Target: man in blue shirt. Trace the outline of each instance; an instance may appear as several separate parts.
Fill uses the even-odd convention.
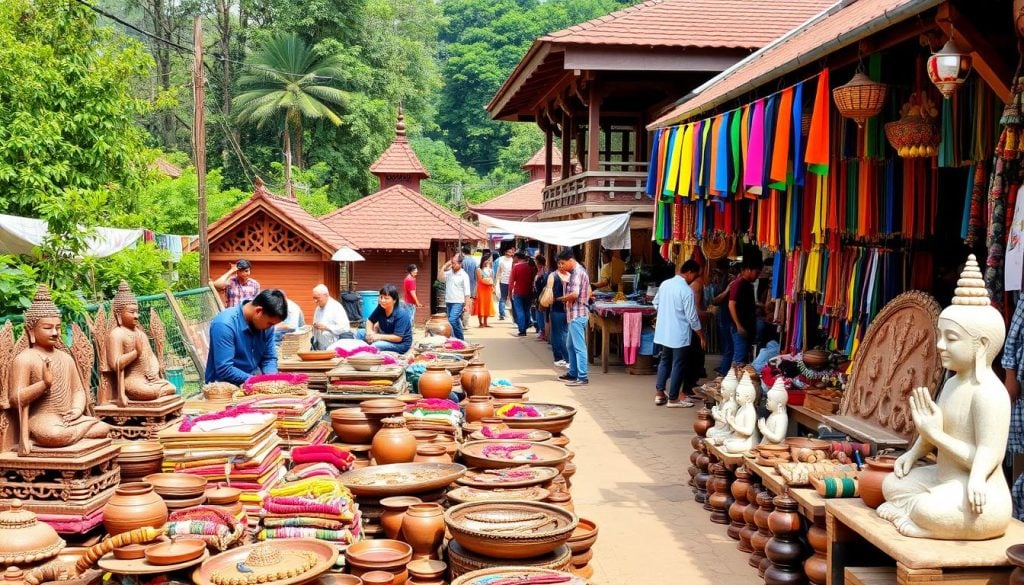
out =
[[[700,274],[700,265],[693,260],[686,260],[679,269],[679,274],[661,284],[653,301],[657,309],[657,314],[654,341],[662,346],[662,352],[657,373],[655,405],[666,404],[666,392],[668,407],[681,408],[693,407],[694,403],[688,397],[684,400],[679,400],[685,366],[692,334],[696,334],[700,340],[701,347],[706,349],[706,341],[702,331],[693,293],[690,284]]]
[[[410,350],[412,342],[412,327],[411,316],[405,308],[399,306],[399,293],[397,287],[392,284],[387,284],[379,290],[378,306],[372,313],[366,323],[366,328],[356,331],[356,338],[364,340],[382,351],[392,351],[403,355]]]
[[[268,289],[259,293],[255,298],[238,306],[227,309],[215,316],[210,325],[210,346],[204,379],[208,383],[222,381],[240,385],[257,373],[268,374],[277,372],[277,358],[274,340],[274,327],[288,316],[288,306],[284,293],[277,289]]]

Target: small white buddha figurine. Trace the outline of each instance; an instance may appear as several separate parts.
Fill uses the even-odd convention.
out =
[[[991,369],[991,363],[1002,347],[1005,337],[1004,322],[999,312],[991,306],[976,259],[971,254],[957,284],[953,304],[942,311],[937,324],[939,335],[937,344],[942,365],[956,374],[942,386],[936,404],[925,387],[914,388],[909,395],[911,415],[919,435],[910,450],[896,460],[894,471],[883,483],[884,503],[876,510],[881,517],[893,523],[900,533],[912,537],[958,540],[980,540],[998,537],[1004,534],[1012,516],[1011,493],[1000,468],[1007,441],[1011,405],[1004,385]],[[914,467],[916,461],[935,450],[937,463]]]
[[[757,426],[757,413],[755,403],[758,395],[757,386],[750,375],[744,375],[738,385],[735,394],[736,410],[728,419],[733,433],[723,439],[721,443],[725,452],[735,454],[745,453],[758,443],[760,439]]]
[[[739,381],[737,378],[734,368],[730,368],[726,376],[722,381],[720,387],[720,392],[722,396],[722,400],[716,405],[712,407],[712,415],[716,422],[715,426],[708,430],[705,436],[712,439],[719,438],[723,438],[732,434],[732,429],[728,422],[728,417],[730,413],[734,413],[737,407],[734,397]]]
[[[782,376],[778,376],[766,395],[768,417],[758,421],[758,428],[762,435],[762,444],[781,444],[785,440],[788,427],[788,396]]]

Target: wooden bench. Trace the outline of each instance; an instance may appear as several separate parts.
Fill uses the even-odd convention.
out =
[[[904,537],[888,522],[882,519],[859,499],[833,499],[826,502],[828,585],[937,585],[941,582],[962,585],[1002,585],[1008,583],[1012,567],[1005,554],[1007,547],[1024,541],[1024,523],[1013,519],[1004,537],[981,541],[952,541]],[[859,565],[885,565],[884,569]]]
[[[909,444],[907,439],[883,427],[853,416],[833,415],[827,415],[809,409],[801,405],[789,405],[790,427],[790,435],[795,435],[797,427],[802,426],[815,431],[819,424],[824,424],[836,431],[847,435],[860,442],[871,444],[875,450],[888,449],[907,449]]]

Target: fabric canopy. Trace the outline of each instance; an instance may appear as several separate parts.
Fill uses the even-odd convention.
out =
[[[33,248],[41,244],[47,234],[47,223],[43,220],[0,214],[0,253],[20,255],[32,254]],[[96,228],[95,233],[88,241],[88,249],[85,255],[100,258],[109,256],[134,244],[143,234],[143,229]]]
[[[607,249],[629,249],[631,245],[629,226],[630,213],[626,213],[602,216],[586,219],[544,222],[524,222],[499,219],[477,212],[480,224],[487,226],[492,226],[506,232],[558,246],[574,246],[595,239],[601,239],[603,247]]]

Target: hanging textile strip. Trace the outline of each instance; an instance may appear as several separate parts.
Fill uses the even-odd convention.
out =
[[[883,125],[879,116],[876,116],[868,119],[864,133],[866,144],[864,152],[868,158],[885,158],[886,140],[884,136]],[[881,81],[882,73],[882,58],[881,53],[871,53],[868,65],[868,77],[877,82]],[[923,71],[923,67],[919,69]]]
[[[660,175],[660,167],[661,161],[659,157],[660,151],[660,142],[664,129],[660,128],[655,130],[652,138],[652,142],[646,186],[646,192],[649,197],[654,197],[661,192],[657,190],[658,184],[658,178]]]
[[[698,194],[706,198],[710,196],[709,191],[712,184],[712,169],[714,165],[714,132],[716,128],[716,119],[706,120],[702,131],[703,135],[702,150],[702,161],[700,173],[700,178]]]
[[[938,149],[937,162],[938,166],[942,168],[950,168],[956,166],[954,151],[954,145],[956,140],[953,128],[953,100],[956,98],[955,93],[952,98],[942,99],[940,129],[940,141]]]
[[[679,242],[685,238],[684,232],[683,211],[683,200],[681,196],[676,196],[672,204],[673,214],[672,241]]]
[[[760,190],[751,192],[751,188],[760,187],[763,182],[763,172],[765,152],[765,100],[761,99],[754,103],[750,124],[747,163],[744,170],[744,183],[748,194],[758,195]]]
[[[704,128],[708,122],[702,120],[695,125],[692,132],[693,151],[692,160],[690,198],[696,200],[700,191],[699,186],[703,161],[704,141]]]
[[[871,187],[871,172],[872,165],[869,160],[861,160],[859,166],[858,171],[858,186],[856,198],[857,202],[857,221],[855,225],[855,232],[858,237],[863,238],[868,237],[871,220],[870,213],[870,204],[873,193]]]
[[[681,142],[679,164],[679,180],[676,194],[689,199],[692,195],[693,158],[694,156],[694,124],[687,124],[683,129],[682,141]]]
[[[663,174],[664,178],[661,192],[661,196],[671,200],[675,195],[679,180],[679,156],[680,152],[679,143],[680,127],[674,126],[669,129],[666,140],[667,145],[666,152],[666,162]]]
[[[734,116],[732,112],[726,112],[720,118],[716,127],[716,148],[713,181],[713,195],[720,198],[726,198],[731,192],[731,179],[730,174],[732,170],[729,159],[732,147],[730,143],[732,119]]]
[[[965,245],[969,247],[975,246],[981,237],[983,226],[983,215],[985,207],[984,199],[987,182],[987,178],[986,165],[984,160],[977,162],[975,166],[975,178],[973,184],[970,200],[970,216],[968,230],[968,236],[965,241]]]
[[[984,275],[985,282],[994,306],[1001,311],[1003,307],[1004,271],[1005,222],[1008,181],[1004,175],[1004,170],[1006,163],[1001,156],[997,156],[988,193],[989,219],[986,241],[988,253]]]
[[[826,67],[818,76],[810,127],[807,139],[807,147],[804,159],[810,172],[820,175],[827,175],[829,171],[829,155],[830,137],[829,133],[831,100],[829,82],[829,71]]]
[[[887,159],[884,163],[884,171],[885,177],[882,191],[883,203],[883,212],[880,232],[887,237],[892,237],[896,235],[894,232],[895,211],[894,207],[895,179],[895,162],[891,159]]]
[[[668,131],[662,134],[662,138],[659,142],[659,154],[658,152],[659,167],[660,171],[658,175],[657,185],[655,193],[659,194],[663,193],[666,175],[668,168],[667,162],[668,136]]]
[[[967,240],[969,233],[969,226],[971,211],[971,196],[974,186],[975,174],[975,170],[978,163],[972,163],[968,169],[966,184],[966,188],[963,207],[961,225],[961,239]]]
[[[804,82],[800,82],[795,86],[792,107],[793,149],[791,157],[790,165],[793,175],[792,179],[795,184],[802,187],[805,183],[805,166],[802,161],[804,160],[803,110],[803,90]]]
[[[771,162],[769,174],[769,188],[780,190],[786,190],[791,151],[790,144],[792,136],[792,114],[794,95],[794,88],[787,88],[781,92],[776,118],[774,139],[771,144]]]
[[[764,126],[765,140],[765,148],[762,175],[762,183],[760,186],[760,193],[759,197],[768,197],[769,193],[770,172],[772,161],[772,151],[775,146],[775,137],[777,121],[779,96],[776,94],[768,97],[765,109],[765,122]]]
[[[771,297],[774,299],[778,299],[782,298],[782,284],[783,280],[782,269],[784,257],[783,253],[780,251],[776,251],[773,255],[771,289]]]
[[[741,110],[734,111],[730,119],[729,135],[730,151],[730,175],[729,194],[732,196],[739,196],[741,191],[740,187],[743,168],[743,160],[742,156],[743,144],[743,132],[742,130],[744,118],[746,114],[746,107]]]
[[[813,233],[818,216],[816,207],[817,201],[817,189],[819,185],[818,176],[814,175],[805,187],[799,189],[801,199],[799,224],[799,234],[796,243],[796,245],[809,250],[815,243],[813,240]]]

